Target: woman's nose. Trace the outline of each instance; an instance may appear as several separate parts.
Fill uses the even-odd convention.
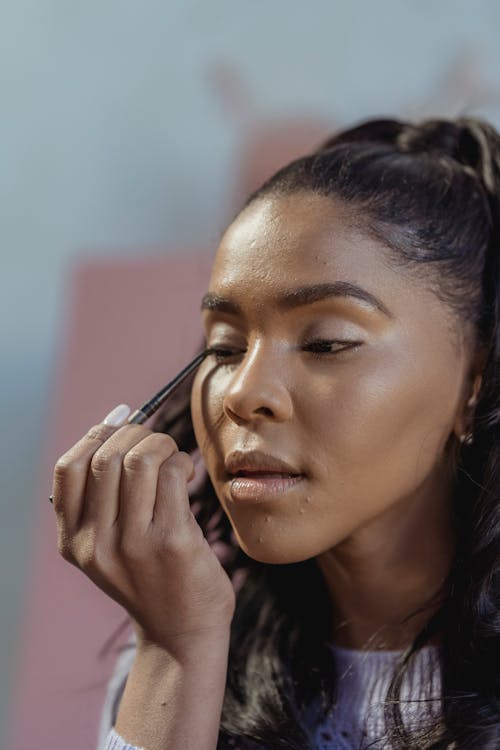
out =
[[[238,423],[252,421],[259,418],[270,419],[274,421],[285,421],[291,418],[293,409],[292,400],[282,361],[267,351],[254,349],[253,353],[248,351],[242,362],[234,371],[225,393],[223,401],[223,410],[229,418]]]

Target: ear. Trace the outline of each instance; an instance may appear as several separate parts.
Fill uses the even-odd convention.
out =
[[[454,432],[458,439],[463,434],[470,429],[474,408],[478,400],[478,396],[483,382],[483,373],[489,353],[489,347],[484,346],[477,348],[471,360],[468,376],[464,384],[464,391],[456,418],[454,428]]]
[[[465,404],[469,407],[473,407],[477,403],[479,391],[480,391],[483,379],[482,373],[478,373],[474,378],[471,393],[469,398]]]

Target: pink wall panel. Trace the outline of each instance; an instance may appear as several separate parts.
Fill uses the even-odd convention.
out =
[[[97,653],[113,630],[125,619],[126,612],[91,583],[83,573],[63,560],[57,550],[55,519],[48,497],[51,491],[53,466],[57,459],[93,425],[98,422],[118,403],[127,402],[134,410],[156,392],[197,352],[202,333],[199,303],[208,286],[210,262],[200,254],[175,259],[159,258],[86,262],[72,267],[67,306],[52,387],[50,417],[41,456],[37,497],[33,499],[34,529],[30,548],[31,572],[26,591],[22,633],[19,634],[17,680],[11,705],[8,750],[95,750],[98,720],[104,696],[106,680],[112,668],[116,653],[99,662]]]

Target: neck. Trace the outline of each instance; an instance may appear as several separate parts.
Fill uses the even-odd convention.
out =
[[[338,545],[317,557],[316,561],[325,579],[333,604],[332,642],[345,648],[375,650],[379,649],[396,650],[406,648],[440,606],[446,593],[443,589],[455,551],[455,539],[452,509],[453,482],[439,476],[429,478],[413,496],[395,504],[386,512],[358,530]],[[441,638],[437,634],[428,642],[439,643]]]

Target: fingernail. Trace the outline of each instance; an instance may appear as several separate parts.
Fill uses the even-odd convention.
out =
[[[123,424],[131,412],[131,408],[126,404],[120,404],[113,409],[103,420],[103,423],[108,425],[115,426],[119,426]]]

